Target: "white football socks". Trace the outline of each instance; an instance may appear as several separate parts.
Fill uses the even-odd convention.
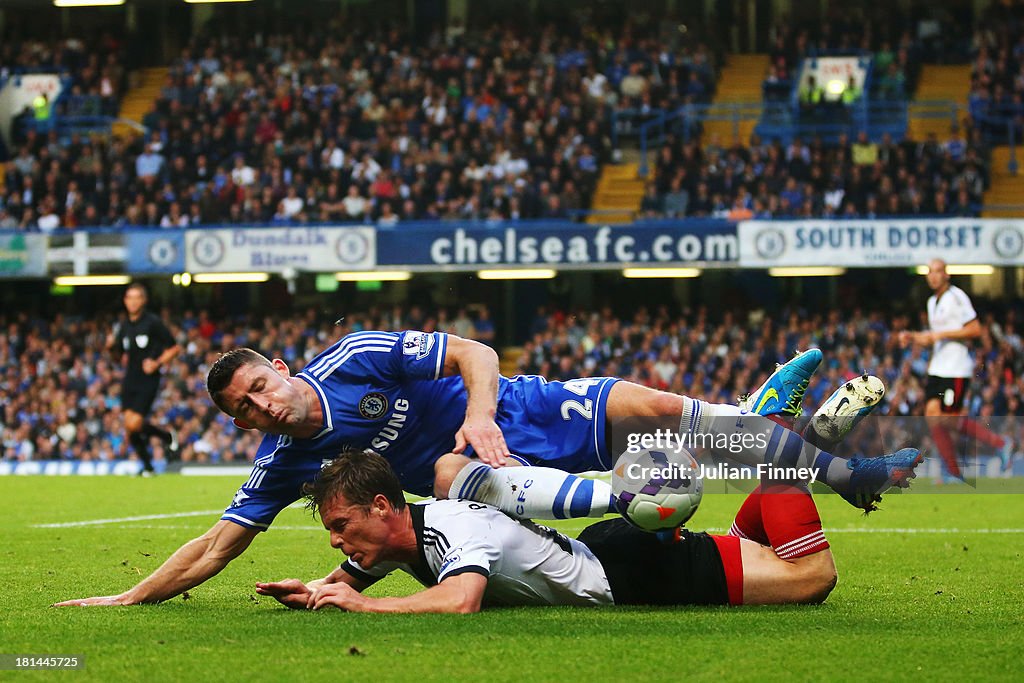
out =
[[[816,478],[835,488],[849,482],[851,472],[846,466],[846,461],[819,449],[796,433],[763,416],[743,412],[736,406],[725,404],[712,404],[684,396],[679,432],[684,444],[690,443],[742,464],[754,467],[765,464],[778,468],[812,468],[817,470]]]
[[[600,517],[609,512],[614,512],[614,498],[610,484],[584,478],[552,468],[529,466],[512,466],[496,469],[479,462],[469,462],[455,477],[448,494],[449,499],[465,499],[488,504],[518,518],[529,519],[559,519],[583,517]]]

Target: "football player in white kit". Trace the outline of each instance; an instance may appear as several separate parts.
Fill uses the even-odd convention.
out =
[[[349,558],[326,578],[306,584],[297,579],[257,584],[257,591],[295,609],[315,609],[332,605],[349,611],[469,613],[493,605],[740,604],[820,603],[837,583],[835,565],[810,494],[802,486],[782,485],[786,490],[756,490],[746,500],[729,536],[718,536],[681,530],[667,541],[631,526],[622,518],[592,523],[575,540],[529,521],[515,519],[491,506],[465,500],[443,500],[407,505],[398,479],[385,459],[375,454],[349,451],[333,461],[307,489],[334,546]],[[426,589],[408,596],[375,598],[363,595],[362,590],[394,570],[402,570],[416,578]]]
[[[964,400],[974,368],[974,361],[966,342],[982,336],[982,329],[969,296],[961,289],[951,284],[946,262],[941,259],[934,259],[928,264],[927,281],[933,293],[926,303],[930,330],[917,332],[904,331],[900,335],[901,345],[915,344],[932,347],[926,389],[925,417],[929,419],[931,435],[949,473],[955,477],[963,479],[951,431],[956,431],[978,440],[999,451],[1004,467],[1009,463],[1010,441],[994,433],[978,422],[965,416]]]

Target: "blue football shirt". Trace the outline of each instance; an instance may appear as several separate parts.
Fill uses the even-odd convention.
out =
[[[442,376],[449,336],[443,333],[366,331],[350,334],[318,356],[297,377],[309,384],[319,397],[324,417],[322,430],[310,439],[266,435],[258,448],[252,473],[221,518],[251,528],[266,529],[280,511],[300,498],[303,484],[315,479],[324,463],[338,456],[345,448],[370,449],[387,458],[406,491],[425,496],[433,495],[434,463],[454,447],[454,440],[465,419],[467,393],[461,375]],[[612,461],[606,442],[606,403],[616,378],[587,378],[555,383],[538,376],[519,376],[499,379],[495,422],[503,432],[507,446],[521,463],[548,466],[571,472],[610,469]]]
[[[257,529],[266,529],[280,510],[299,499],[303,483],[314,480],[323,465],[346,448],[371,449],[387,458],[407,491],[431,496],[435,461],[454,447],[454,436],[465,420],[466,392],[461,375],[442,376],[448,336],[444,333],[367,331],[350,334],[317,356],[297,377],[306,382],[317,392],[324,415],[323,429],[312,438],[300,439],[282,435],[266,435],[258,448],[252,473],[221,518]]]

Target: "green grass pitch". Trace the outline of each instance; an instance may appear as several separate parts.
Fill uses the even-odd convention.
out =
[[[254,581],[322,576],[341,559],[305,510],[287,509],[250,550],[207,584],[160,606],[49,609],[56,600],[121,592],[146,575],[182,543],[208,528],[240,482],[235,478],[189,478],[171,475],[152,479],[26,477],[0,477],[3,511],[0,571],[0,654],[85,654],[86,670],[59,674],[70,680],[111,681],[323,680],[370,681],[480,680],[515,681],[644,679],[681,680],[862,680],[901,678],[940,680],[1021,680],[1024,675],[1024,496],[1017,494],[937,495],[927,482],[916,485],[927,494],[890,496],[882,511],[865,518],[835,496],[816,496],[839,568],[839,585],[824,606],[756,608],[536,608],[502,609],[469,616],[386,616],[290,611],[254,593]],[[690,528],[727,529],[742,496],[707,495]],[[410,578],[394,576],[371,590],[401,595],[416,588]],[[0,672],[0,680],[51,678],[52,672]],[[47,528],[36,525],[92,520],[115,520],[78,527]],[[120,517],[204,513],[122,522]],[[576,534],[585,523],[574,521],[557,526]]]

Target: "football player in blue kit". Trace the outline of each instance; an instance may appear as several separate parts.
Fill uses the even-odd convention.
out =
[[[797,415],[810,377],[822,359],[820,350],[809,349],[781,367],[750,397],[749,408],[718,404],[651,389],[607,376],[552,383],[537,376],[501,377],[496,352],[482,344],[445,333],[364,331],[350,334],[320,354],[294,377],[282,359],[270,360],[248,348],[226,352],[209,370],[207,387],[214,402],[242,428],[264,432],[249,479],[241,486],[221,518],[206,534],[184,545],[150,576],[121,595],[66,601],[65,605],[159,603],[199,584],[214,575],[246,549],[259,532],[267,529],[278,512],[301,498],[303,484],[316,478],[323,464],[345,449],[372,449],[386,458],[409,493],[483,502],[521,518],[600,517],[614,509],[610,485],[571,474],[611,468],[614,459],[607,446],[608,424],[631,417],[671,417],[680,434],[755,435],[755,447],[725,454],[744,464],[815,468],[817,475],[856,507],[871,508],[879,493],[910,473],[921,458],[914,450],[865,460],[834,457],[762,415]]]

